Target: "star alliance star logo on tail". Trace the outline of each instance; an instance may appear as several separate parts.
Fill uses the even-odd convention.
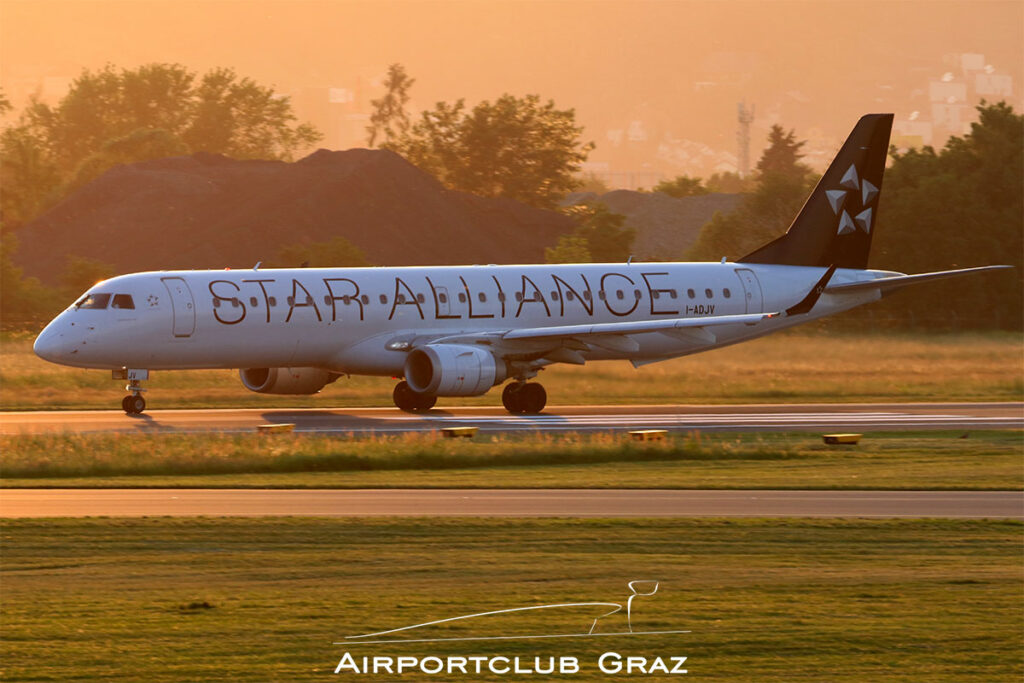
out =
[[[870,235],[872,225],[873,209],[868,206],[879,194],[878,188],[868,180],[860,178],[855,165],[851,165],[840,181],[841,190],[827,190],[826,195],[834,213],[840,217],[837,231],[838,235],[850,234],[859,229]],[[848,196],[852,190],[855,200],[859,198],[861,211],[852,217],[845,207]]]

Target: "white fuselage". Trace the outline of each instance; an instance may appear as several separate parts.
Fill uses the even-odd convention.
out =
[[[145,272],[116,277],[95,285],[89,295],[111,294],[105,305],[73,305],[54,319],[38,337],[35,351],[48,360],[76,367],[170,369],[282,367],[316,367],[340,373],[401,376],[409,346],[441,336],[533,328],[677,318],[696,318],[779,311],[801,300],[823,274],[824,268],[734,263],[635,263],[615,264],[238,270]],[[579,352],[585,360],[629,359],[638,364],[683,355],[738,342],[841,311],[879,298],[877,289],[839,295],[824,294],[809,314],[769,319],[753,324],[718,325],[710,335],[651,332],[633,335],[633,347],[595,343]],[[870,270],[837,270],[832,283],[872,280],[890,273]]]

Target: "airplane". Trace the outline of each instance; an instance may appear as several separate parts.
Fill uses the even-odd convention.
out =
[[[407,412],[428,411],[439,397],[478,396],[503,383],[502,404],[512,414],[538,414],[546,407],[547,391],[534,378],[550,364],[626,359],[636,367],[745,341],[872,302],[905,286],[1010,267],[990,266],[910,275],[866,268],[876,222],[893,114],[863,115],[785,234],[734,262],[627,263],[418,267],[240,269],[143,272],[118,276],[96,284],[45,327],[34,343],[35,354],[48,361],[76,367],[112,370],[113,379],[128,380],[121,408],[130,415],[144,412],[143,383],[154,370],[238,368],[243,387],[266,394],[315,394],[342,376],[356,374],[395,377],[394,405]]]

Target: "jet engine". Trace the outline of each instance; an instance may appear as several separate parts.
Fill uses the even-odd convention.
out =
[[[447,344],[435,344],[417,348],[409,353],[405,366],[405,378],[410,388],[417,393],[438,396],[471,396],[484,394],[493,386],[503,381],[507,375],[504,363],[497,360],[491,352],[478,346]]]
[[[341,375],[317,368],[301,367],[299,368],[250,368],[240,370],[240,377],[243,384],[249,390],[260,393],[275,394],[315,394],[328,384],[334,381]]]

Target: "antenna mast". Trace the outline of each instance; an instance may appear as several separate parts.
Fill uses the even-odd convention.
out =
[[[754,119],[754,104],[748,110],[744,100],[737,104],[739,127],[737,131],[738,155],[738,173],[741,178],[746,178],[750,170],[749,156],[750,134],[750,125]]]

